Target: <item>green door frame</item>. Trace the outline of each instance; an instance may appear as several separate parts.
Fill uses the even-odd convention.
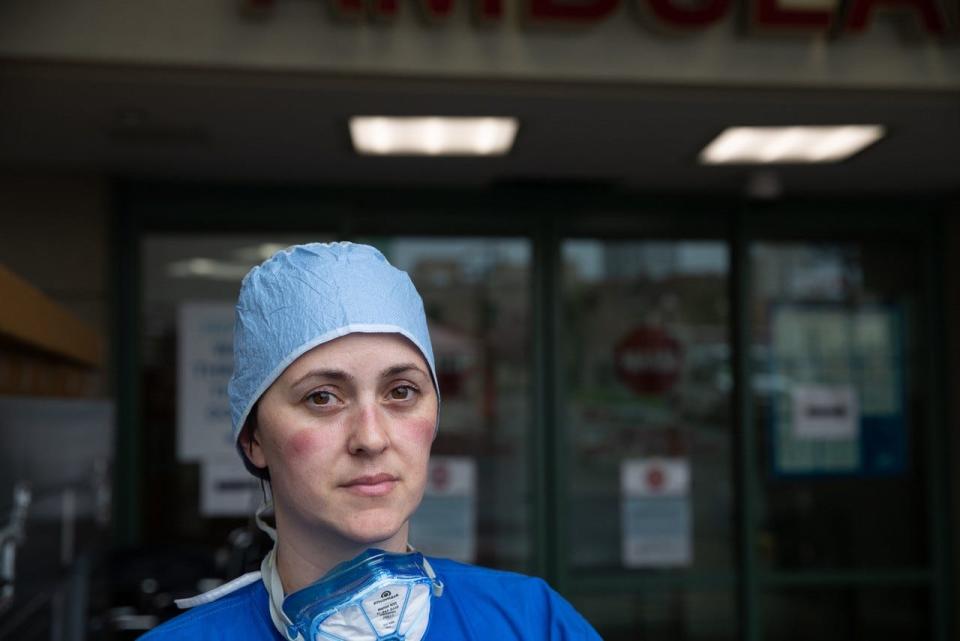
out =
[[[934,202],[813,200],[757,205],[733,199],[634,196],[594,190],[557,188],[469,190],[447,189],[406,190],[357,188],[272,187],[127,182],[117,185],[111,243],[113,264],[114,386],[117,402],[114,529],[117,544],[132,545],[141,540],[139,398],[140,280],[141,242],[148,233],[301,231],[312,228],[344,238],[360,235],[521,236],[531,241],[534,363],[533,418],[530,447],[530,485],[536,498],[532,515],[533,570],[568,594],[590,594],[674,587],[736,589],[741,640],[758,641],[762,638],[759,604],[762,589],[790,587],[891,586],[929,588],[935,641],[948,641],[953,633],[949,481],[944,350],[928,349],[924,366],[931,407],[925,424],[930,558],[927,567],[860,571],[762,572],[756,558],[759,491],[749,379],[750,245],[757,240],[796,239],[914,238],[924,255],[923,321],[930,346],[945,344],[943,281],[945,216]],[[652,577],[635,574],[595,577],[571,576],[566,565],[566,442],[556,392],[559,381],[555,355],[560,323],[560,250],[563,238],[687,238],[691,235],[727,241],[730,252],[731,342],[733,358],[734,484],[737,509],[736,566],[728,573]]]

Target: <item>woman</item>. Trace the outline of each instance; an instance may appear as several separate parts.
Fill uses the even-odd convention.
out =
[[[596,633],[570,605],[539,579],[421,556],[408,543],[408,521],[423,497],[430,447],[437,432],[440,400],[434,361],[422,301],[407,275],[391,266],[376,248],[348,243],[299,245],[280,252],[244,277],[239,298],[234,343],[235,366],[229,389],[235,440],[244,463],[253,474],[269,481],[277,530],[258,521],[276,542],[257,573],[252,573],[203,595],[179,603],[193,609],[147,634],[143,639],[260,639],[374,641],[553,639],[600,639]]]

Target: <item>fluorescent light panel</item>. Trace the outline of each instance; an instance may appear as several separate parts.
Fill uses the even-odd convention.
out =
[[[518,127],[518,119],[509,117],[409,117],[357,116],[350,118],[349,126],[354,148],[358,153],[372,155],[458,155],[485,156],[506,154],[512,147]]]
[[[263,261],[271,257],[277,252],[287,248],[289,244],[270,242],[266,242],[255,245],[239,248],[233,251],[232,255],[238,259],[252,265]]]
[[[167,270],[169,276],[180,278],[205,278],[215,280],[240,281],[249,269],[248,265],[228,262],[220,260],[202,257],[197,257],[175,262],[169,264]]]
[[[797,163],[827,163],[841,161],[857,153],[884,136],[885,128],[881,125],[845,125],[839,126],[739,127],[729,127],[701,151],[699,158],[702,164],[774,164]]]

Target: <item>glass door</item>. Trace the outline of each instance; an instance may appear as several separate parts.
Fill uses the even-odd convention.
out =
[[[555,374],[553,388],[558,443],[551,454],[556,464],[556,575],[563,590],[607,639],[945,639],[945,525],[937,391],[934,285],[930,244],[932,219],[842,212],[784,212],[726,216],[727,229],[705,235],[691,216],[577,222],[578,230],[557,239]]]
[[[567,535],[564,571],[572,591],[579,585],[596,586],[592,594],[579,594],[573,600],[606,639],[736,639],[737,611],[733,587],[735,548],[734,444],[731,420],[732,391],[729,300],[730,251],[724,239],[639,240],[572,238],[562,240],[561,254],[558,409],[565,445],[562,463],[567,506],[560,513]]]
[[[533,571],[530,437],[532,410],[531,244],[523,237],[418,236],[394,234],[351,238],[378,246],[393,264],[409,273],[423,297],[436,359],[442,399],[440,429],[434,445],[426,497],[411,523],[411,542],[425,553],[516,571]],[[329,232],[147,233],[142,240],[140,370],[143,476],[143,521],[146,542],[230,549],[263,497],[259,484],[244,470],[232,445],[226,386],[232,367],[233,310],[241,279],[248,269],[291,243],[337,240],[341,235]],[[254,567],[260,555],[254,551],[242,558],[210,571],[224,576]]]
[[[925,309],[923,271],[916,239],[906,235],[893,240],[883,238],[844,240],[759,240],[750,246],[751,280],[750,314],[751,410],[754,424],[756,473],[759,481],[756,556],[763,579],[760,606],[764,639],[920,639],[932,636],[930,586],[926,570],[930,563],[929,461],[926,450],[932,381],[924,366],[929,343],[921,328],[929,310]]]
[[[440,430],[432,450],[426,497],[411,522],[411,542],[424,553],[509,570],[528,572],[532,571],[531,516],[534,504],[530,480],[530,439],[533,411],[532,406],[531,245],[526,238],[493,238],[379,236],[357,238],[378,247],[394,265],[410,274],[424,300],[441,390]]]
[[[947,639],[948,540],[942,397],[938,393],[934,217],[873,210],[736,212],[675,201],[659,211],[650,203],[588,197],[560,202],[540,193],[521,198],[452,194],[357,197],[263,193],[255,198],[187,191],[161,197],[148,191],[137,201],[145,216],[126,232],[124,274],[136,274],[139,287],[124,280],[120,291],[140,314],[118,325],[131,334],[122,342],[119,415],[131,452],[118,490],[143,484],[142,502],[120,501],[141,526],[144,541],[227,549],[259,495],[259,487],[185,447],[183,393],[198,389],[181,379],[225,372],[223,323],[211,322],[210,309],[232,305],[243,272],[277,246],[303,241],[347,239],[370,242],[411,275],[423,295],[441,379],[441,422],[426,500],[412,523],[411,541],[427,553],[544,576],[610,640],[913,639]],[[185,334],[201,336],[208,352],[182,349]],[[295,224],[325,211],[324,228],[311,231]],[[227,576],[238,568],[217,567],[206,576]],[[215,402],[221,392],[207,385],[204,397]],[[279,199],[288,213],[268,218]]]

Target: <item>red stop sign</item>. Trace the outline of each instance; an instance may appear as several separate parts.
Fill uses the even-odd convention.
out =
[[[659,394],[667,391],[676,383],[682,364],[682,348],[679,342],[662,328],[653,326],[640,326],[623,337],[616,345],[614,351],[615,370],[618,377],[627,387],[640,394]]]

